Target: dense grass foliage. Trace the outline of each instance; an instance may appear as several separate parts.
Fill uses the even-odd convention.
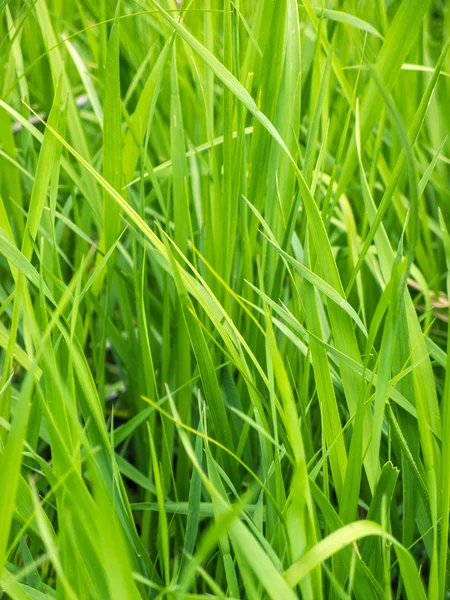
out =
[[[450,4],[444,0],[243,0],[0,0],[0,597],[16,600],[122,600],[147,598],[356,599],[436,600],[449,597],[450,421],[450,354],[448,346],[450,239],[450,142]]]

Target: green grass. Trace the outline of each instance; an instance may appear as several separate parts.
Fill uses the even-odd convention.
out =
[[[450,276],[450,111],[450,5],[444,0],[195,0],[0,0],[0,599],[119,600],[146,598],[436,600],[450,597],[449,530],[450,500],[450,345],[448,332]]]

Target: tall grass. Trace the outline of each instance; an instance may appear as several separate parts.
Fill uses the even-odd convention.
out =
[[[450,424],[450,353],[448,331],[450,275],[449,192],[450,5],[444,0],[302,0],[72,0],[0,0],[0,596],[17,600],[119,600],[143,598],[397,599],[432,600],[449,598]]]

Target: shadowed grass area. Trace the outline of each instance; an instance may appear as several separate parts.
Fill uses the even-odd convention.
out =
[[[0,0],[0,598],[19,600],[227,599],[437,600],[449,597],[450,427],[450,352],[448,332],[450,276],[450,142],[450,8],[445,0],[275,0]]]

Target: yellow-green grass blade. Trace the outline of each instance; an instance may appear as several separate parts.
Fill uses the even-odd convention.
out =
[[[313,569],[340,550],[364,537],[371,536],[380,536],[393,544],[397,554],[397,558],[403,575],[408,596],[420,598],[425,600],[426,596],[423,585],[411,555],[408,551],[378,524],[367,520],[350,524],[338,530],[320,542],[301,559],[295,563],[285,572],[284,576],[289,585],[294,586]]]

